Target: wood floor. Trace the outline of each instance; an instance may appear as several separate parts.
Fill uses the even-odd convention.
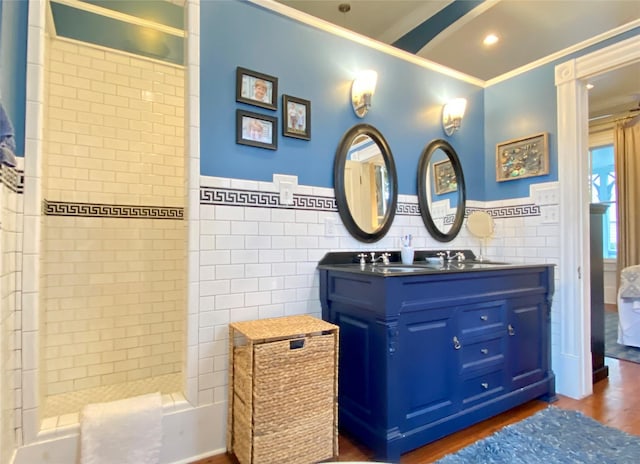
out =
[[[640,394],[636,388],[640,383],[640,364],[606,358],[605,364],[609,366],[609,377],[595,384],[593,395],[581,400],[575,400],[559,395],[559,400],[553,405],[561,408],[577,410],[605,424],[640,436]],[[533,401],[526,404],[403,455],[400,464],[423,464],[432,462],[458,450],[480,439],[489,435],[505,426],[523,419],[546,407],[547,403],[540,401]],[[342,434],[339,441],[340,461],[374,461],[371,452]],[[227,454],[220,454],[191,464],[237,464],[235,458]]]

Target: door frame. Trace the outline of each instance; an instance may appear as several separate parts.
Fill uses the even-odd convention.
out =
[[[557,378],[557,391],[573,398],[582,398],[592,393],[592,385],[590,307],[589,216],[589,162],[585,155],[588,151],[588,93],[586,86],[590,78],[640,61],[640,36],[636,36],[555,66],[555,81],[557,93],[558,173],[560,209],[560,230],[561,242],[558,281],[555,298],[560,310],[555,312],[559,317],[559,341],[554,350],[553,363]],[[577,240],[567,239],[575,236]]]

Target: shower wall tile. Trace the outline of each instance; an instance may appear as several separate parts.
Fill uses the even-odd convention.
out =
[[[0,166],[0,407],[2,411],[2,423],[0,427],[0,461],[9,460],[14,445],[21,445],[22,383],[21,372],[25,365],[33,367],[36,361],[37,345],[28,349],[23,359],[22,326],[23,304],[20,297],[22,293],[23,259],[23,227],[22,223],[24,210],[23,192],[24,187],[22,158],[16,168]]]
[[[46,136],[48,144],[48,168],[61,175],[48,178],[47,199],[57,201],[76,201],[123,204],[157,204],[165,206],[184,206],[184,147],[184,125],[182,116],[184,104],[184,72],[177,67],[141,60],[125,55],[99,50],[85,50],[85,46],[62,40],[53,40],[50,45],[48,69],[49,117],[46,122]]]
[[[45,122],[45,173],[43,197],[52,207],[44,217],[42,273],[46,282],[42,289],[45,334],[42,339],[45,362],[41,369],[47,382],[45,389],[49,395],[100,387],[182,372],[185,317],[186,225],[181,216],[169,216],[165,219],[137,218],[138,214],[160,214],[163,207],[185,208],[184,109],[184,71],[180,68],[60,39],[49,41],[46,90],[48,97],[48,116]]]

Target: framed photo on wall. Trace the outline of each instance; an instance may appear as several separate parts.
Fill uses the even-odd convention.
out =
[[[277,150],[277,118],[257,113],[240,110],[236,110],[236,143],[246,145],[274,150]]]
[[[434,186],[435,193],[439,195],[451,192],[455,192],[457,189],[457,181],[454,169],[450,160],[443,160],[433,163]]]
[[[311,105],[310,101],[304,99],[293,97],[289,95],[282,95],[282,107],[283,135],[289,137],[307,140],[310,140],[311,128],[311,124],[310,111]]]
[[[544,175],[549,173],[548,133],[544,132],[527,137],[506,141],[496,145],[496,180],[499,182],[537,176]]]
[[[245,103],[273,110],[277,110],[277,99],[278,79],[272,76],[243,68],[237,66],[236,75],[236,101]]]

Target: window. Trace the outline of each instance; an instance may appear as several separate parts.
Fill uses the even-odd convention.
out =
[[[590,148],[591,168],[591,181],[590,186],[592,203],[598,203],[605,204],[609,206],[604,216],[603,233],[603,257],[606,259],[615,259],[617,254],[617,225],[616,202],[616,184],[614,164],[614,149],[612,144],[596,147]]]

